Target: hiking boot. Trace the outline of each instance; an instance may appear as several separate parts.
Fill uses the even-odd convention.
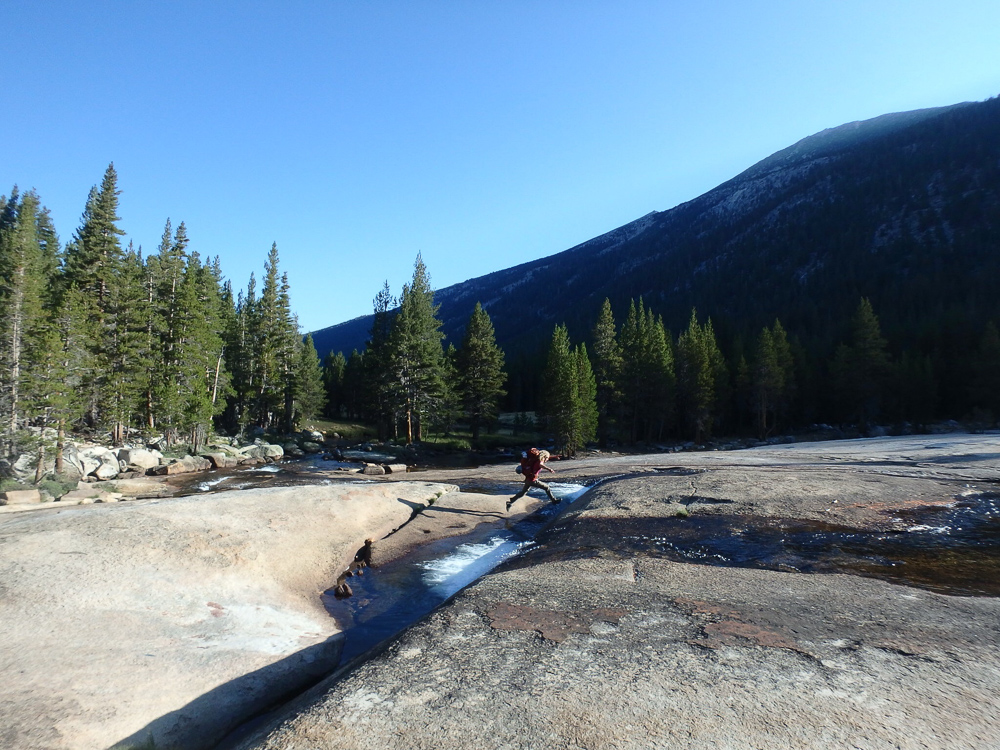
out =
[[[561,501],[561,499],[549,493],[548,497],[551,504],[559,504]]]
[[[511,497],[506,503],[506,509],[508,513],[511,507],[518,498],[514,497]]]

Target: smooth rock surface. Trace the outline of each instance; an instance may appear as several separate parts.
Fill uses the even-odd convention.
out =
[[[1000,470],[1000,449],[995,436],[932,442],[925,438],[850,445],[819,444],[729,453],[620,458],[646,475],[606,481],[572,506],[541,539],[542,547],[474,584],[367,661],[349,667],[297,701],[271,723],[237,745],[240,750],[362,750],[392,747],[443,750],[476,747],[528,750],[536,748],[745,750],[750,748],[997,749],[1000,735],[1000,598],[950,596],[854,575],[801,573],[712,566],[615,551],[617,522],[667,519],[683,506],[693,515],[721,513],[798,518],[868,528],[890,528],[897,511],[952,502],[964,492],[991,492]],[[558,472],[597,470],[596,462],[557,462]]]
[[[0,504],[12,505],[31,504],[37,504],[42,502],[42,497],[40,491],[36,489],[29,489],[25,490],[10,490],[4,493],[0,493]]]
[[[321,605],[319,594],[334,583],[365,538],[377,538],[406,523],[413,511],[452,489],[449,485],[413,483],[300,487],[224,492],[211,495],[21,512],[0,517],[0,747],[11,750],[85,750],[144,743],[151,735],[157,748],[207,749],[233,726],[280,695],[326,673],[340,654],[336,626]]]

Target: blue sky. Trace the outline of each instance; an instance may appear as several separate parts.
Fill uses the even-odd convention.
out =
[[[238,288],[261,269],[272,242],[276,242],[303,330],[313,330],[371,312],[371,301],[386,279],[397,294],[421,251],[436,289],[565,249],[655,210],[664,210],[695,197],[775,151],[824,128],[892,112],[1000,95],[1000,4],[996,0],[939,2],[908,0],[633,2],[448,0],[269,2],[30,2],[5,3],[0,34],[4,142],[0,149],[0,193],[34,187],[50,209],[63,242],[76,230],[88,191],[112,160],[119,174],[121,228],[147,252],[155,250],[166,219],[186,222],[193,250],[220,258],[224,272]]]

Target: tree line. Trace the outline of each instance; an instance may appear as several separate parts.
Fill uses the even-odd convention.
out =
[[[473,440],[479,440],[482,429],[495,423],[507,378],[503,351],[497,346],[491,318],[478,302],[466,325],[460,347],[446,345],[426,266],[418,253],[411,282],[405,284],[398,299],[393,296],[387,282],[373,300],[374,316],[371,331],[363,352],[354,350],[349,357],[331,352],[324,358],[323,375],[327,399],[327,416],[356,419],[374,424],[381,439],[405,440],[407,444],[421,441],[430,428],[446,434],[460,420],[469,426]]]
[[[592,331],[592,356],[588,363],[583,343],[573,350],[565,326],[555,327],[543,376],[545,416],[560,445],[570,452],[595,439],[604,448],[612,441],[631,444],[684,438],[700,443],[721,432],[765,438],[783,430],[807,427],[816,418],[854,426],[862,433],[878,423],[908,423],[917,430],[926,427],[937,415],[939,384],[930,358],[905,349],[894,357],[870,301],[862,297],[851,319],[847,335],[827,362],[818,362],[778,320],[762,329],[749,347],[736,340],[728,357],[722,352],[710,318],[702,323],[693,309],[687,327],[674,339],[664,324],[641,300],[631,302],[625,321],[617,327],[610,302],[606,299]],[[991,426],[1000,414],[1000,333],[992,321],[986,325],[977,347],[968,353],[964,388],[973,407],[967,416],[974,423]]]
[[[572,342],[566,325],[556,325],[538,371],[537,399],[526,407],[537,414],[536,426],[552,436],[560,450],[570,454],[592,441],[602,447],[685,439],[700,443],[720,434],[751,435],[764,439],[782,431],[806,428],[819,420],[854,427],[863,433],[876,424],[907,422],[919,430],[937,417],[940,381],[930,357],[906,348],[894,356],[869,299],[861,298],[830,358],[820,359],[776,318],[749,342],[734,338],[724,352],[711,318],[701,319],[693,308],[687,326],[676,336],[641,298],[631,301],[622,324],[617,324],[610,300],[605,300],[587,342]],[[445,433],[458,422],[468,423],[474,440],[495,423],[509,377],[503,351],[497,346],[492,321],[478,302],[466,326],[460,347],[446,346],[425,265],[418,255],[412,280],[396,300],[386,284],[375,298],[373,325],[364,351],[328,353],[323,368],[328,417],[358,419],[376,425],[380,438],[419,442],[427,426]],[[1000,413],[1000,332],[989,322],[975,351],[969,352],[964,386],[974,407],[967,417],[991,425]]]
[[[16,186],[0,200],[0,447],[7,457],[36,450],[41,473],[47,449],[54,449],[58,473],[67,429],[108,435],[118,445],[134,434],[162,436],[168,444],[186,439],[196,450],[212,429],[245,430],[254,426],[272,430],[291,430],[298,421],[322,410],[324,398],[319,360],[310,340],[303,341],[290,308],[288,276],[280,273],[277,247],[270,248],[259,296],[254,277],[234,296],[231,284],[223,278],[218,258],[204,260],[190,248],[186,227],[167,220],[159,246],[152,255],[121,241],[118,178],[113,163],[88,195],[78,230],[62,247],[48,211],[34,190],[21,193]],[[44,437],[54,431],[54,445]]]

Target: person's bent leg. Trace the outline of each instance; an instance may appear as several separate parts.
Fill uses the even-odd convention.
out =
[[[533,486],[540,489],[544,490],[548,498],[551,503],[558,503],[561,501],[554,496],[550,489],[549,485],[539,480],[536,480]]]
[[[526,480],[524,484],[520,490],[506,502],[506,507],[508,511],[514,502],[515,502],[526,494],[532,483]]]

